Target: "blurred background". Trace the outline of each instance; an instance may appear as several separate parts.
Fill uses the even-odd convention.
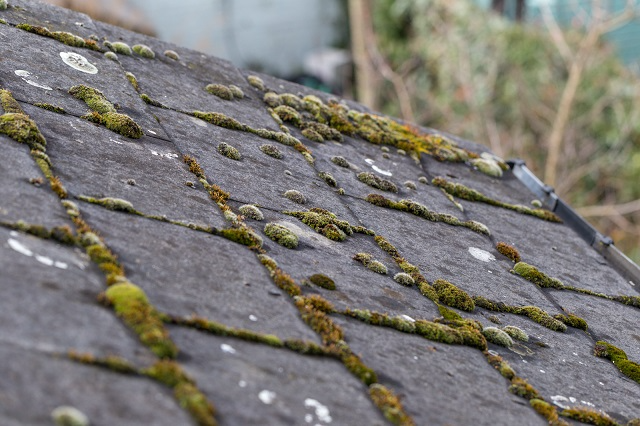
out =
[[[195,0],[48,0],[54,4],[84,12],[94,18],[229,60],[239,67],[260,71],[359,101],[376,110],[426,126],[437,128],[484,144],[503,158],[520,157],[548,185],[636,261],[640,261],[640,0]]]

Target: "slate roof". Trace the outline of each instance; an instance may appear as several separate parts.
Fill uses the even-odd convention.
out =
[[[49,425],[54,408],[70,405],[85,414],[93,425],[261,424],[368,425],[396,424],[447,425],[640,424],[639,306],[636,282],[595,248],[603,239],[585,240],[572,224],[579,219],[530,205],[535,196],[518,177],[526,169],[486,155],[487,148],[373,114],[361,106],[266,76],[239,70],[230,63],[92,20],[84,15],[32,1],[13,1],[0,14],[0,82],[3,114],[0,118],[0,261],[0,423],[4,425]],[[156,57],[104,53],[126,48],[114,42],[148,45]],[[547,192],[546,204],[559,213],[568,209]],[[85,42],[56,31],[75,33]]]

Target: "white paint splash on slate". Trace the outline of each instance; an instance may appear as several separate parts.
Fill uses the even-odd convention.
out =
[[[332,422],[332,418],[329,410],[327,407],[316,400],[315,399],[307,398],[304,403],[306,408],[315,408],[315,414],[319,421],[327,424]]]
[[[266,390],[262,390],[258,395],[258,397],[263,403],[268,405],[272,404],[276,397],[276,393],[272,391]]]
[[[60,56],[64,63],[77,70],[85,73],[92,74],[97,74],[99,69],[92,64],[83,56],[79,54],[72,52],[60,52]]]
[[[495,256],[487,251],[485,250],[474,247],[469,247],[468,250],[471,255],[475,258],[481,261],[485,262],[489,262],[495,260]]]
[[[14,70],[15,74],[20,77],[28,84],[33,86],[47,90],[54,90],[50,87],[45,85],[40,84],[30,78],[32,78],[37,79],[38,77],[37,76],[33,76],[31,72],[24,70]]]

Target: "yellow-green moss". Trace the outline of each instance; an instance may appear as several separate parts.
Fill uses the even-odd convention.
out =
[[[123,42],[113,42],[105,41],[103,44],[114,53],[119,54],[127,55],[128,56],[132,55],[132,51],[131,47],[127,44]]]
[[[640,308],[640,296],[630,296],[621,295],[617,296],[614,296],[613,299],[621,303],[638,308]]]
[[[470,312],[474,310],[475,306],[473,299],[463,290],[451,283],[442,279],[438,279],[433,283],[433,287],[437,293],[440,301],[446,305]]]
[[[393,278],[398,283],[404,286],[408,286],[409,287],[415,284],[415,280],[409,274],[404,272],[400,272],[400,273],[395,274]]]
[[[332,187],[336,188],[338,185],[336,180],[330,173],[326,172],[319,172],[318,175],[321,179],[325,181],[325,183],[331,187]]]
[[[239,212],[244,216],[251,219],[259,221],[263,220],[264,216],[260,209],[256,206],[251,204],[246,204],[239,207]]]
[[[222,155],[233,160],[239,161],[242,157],[239,151],[234,147],[224,142],[221,142],[217,147],[217,151]]]
[[[259,90],[264,91],[265,89],[264,83],[262,79],[261,78],[254,75],[250,75],[247,77],[247,81],[248,81],[250,85]]]
[[[559,426],[564,425],[568,425],[567,423],[559,419],[558,413],[556,407],[552,405],[541,399],[533,398],[529,402],[532,407],[537,413],[541,415],[547,420],[548,420],[550,425]]]
[[[554,331],[565,332],[567,328],[565,324],[556,319],[552,317],[546,312],[540,308],[533,306],[526,306],[517,309],[516,313],[524,315],[536,322]]]
[[[27,115],[19,113],[6,113],[0,116],[0,134],[4,134],[18,142],[26,144],[33,149],[44,146],[46,145],[46,141],[37,126],[35,122],[30,119]]]
[[[495,327],[485,327],[482,331],[482,333],[489,342],[502,346],[509,348],[513,345],[513,341],[509,334],[502,330]]]
[[[560,413],[561,416],[576,420],[582,423],[585,423],[597,426],[621,426],[616,421],[603,412],[592,408],[580,406],[563,409]]]
[[[594,355],[611,360],[613,364],[617,367],[620,372],[640,384],[640,364],[632,361],[628,360],[626,353],[621,349],[611,344],[604,341],[598,341],[595,346],[594,351]]]
[[[285,105],[281,105],[274,108],[274,111],[281,120],[285,122],[290,122],[296,126],[300,126],[302,119],[300,114],[293,108],[289,106]]]
[[[135,90],[139,93],[140,89],[137,79],[133,73],[129,72],[125,72],[125,75],[128,80]]]
[[[0,89],[0,103],[4,112],[6,113],[25,114],[19,103],[13,98],[12,93],[8,90],[4,89]]]
[[[119,211],[136,214],[140,214],[133,206],[129,201],[123,199],[107,197],[98,199],[91,197],[80,195],[77,199],[90,203],[99,205],[106,208],[110,210]]]
[[[508,334],[511,338],[526,342],[528,342],[529,338],[528,334],[525,331],[518,327],[509,325],[502,328],[502,330]]]
[[[172,50],[165,50],[163,54],[167,57],[173,60],[178,61],[180,60],[178,53]]]
[[[217,234],[227,239],[246,246],[253,248],[258,248],[262,246],[263,242],[261,237],[251,230],[243,226],[235,227],[217,230]]]
[[[569,326],[583,330],[587,332],[588,325],[586,321],[582,318],[576,315],[570,313],[566,315],[559,314],[555,315],[554,314],[554,318],[560,321]]]
[[[369,386],[369,393],[371,398],[374,403],[380,410],[386,419],[390,421],[392,424],[400,426],[411,426],[415,424],[413,420],[405,411],[398,397],[383,385],[378,383],[375,383]]]
[[[336,288],[335,282],[329,277],[323,274],[315,274],[309,277],[309,281],[313,284],[320,287],[324,288],[328,290],[335,290]]]
[[[486,357],[489,364],[499,371],[502,376],[511,381],[516,375],[515,371],[513,369],[508,362],[504,361],[503,358],[498,355],[493,355],[487,352],[484,352],[485,357]]]
[[[236,120],[221,113],[213,112],[208,112],[194,111],[190,114],[196,117],[201,119],[217,126],[233,130],[238,130],[243,131],[248,130],[246,126]]]
[[[183,155],[182,159],[185,164],[189,167],[189,171],[197,177],[203,179],[205,179],[205,175],[203,170],[194,157],[187,155]]]
[[[119,356],[109,355],[103,358],[99,358],[89,353],[82,353],[71,350],[66,354],[71,360],[88,365],[95,365],[101,367],[123,374],[138,374],[138,369],[125,359]]]
[[[267,223],[264,228],[264,232],[270,239],[283,246],[290,249],[295,249],[298,245],[298,236],[293,232],[284,226],[280,225],[276,223]]]
[[[565,287],[561,281],[555,278],[550,277],[543,273],[533,266],[521,261],[514,265],[513,271],[527,280],[541,287],[546,288],[564,289]]]
[[[331,158],[331,161],[338,166],[345,168],[349,168],[350,167],[349,163],[344,157],[340,156],[335,156]]]
[[[155,58],[155,54],[153,50],[149,47],[145,45],[141,44],[137,44],[131,47],[133,52],[142,57],[149,59],[153,59]]]
[[[259,147],[260,150],[265,154],[272,157],[277,159],[281,159],[284,157],[280,150],[275,146],[270,144],[264,144]]]
[[[379,177],[371,172],[360,172],[357,176],[360,181],[374,188],[390,192],[397,193],[398,189],[396,185],[392,182]]]
[[[224,85],[220,84],[210,84],[205,87],[205,89],[207,92],[225,100],[233,100],[234,96],[232,90],[228,87]]]
[[[151,351],[161,358],[173,358],[177,355],[178,349],[169,337],[168,332],[162,323],[159,313],[155,309],[149,302],[144,291],[137,286],[129,282],[114,284],[105,291],[104,296],[105,301],[112,305],[115,312],[124,322],[137,333],[142,343],[146,345]]]
[[[313,129],[309,128],[307,128],[302,130],[302,135],[308,139],[312,141],[319,142],[324,142],[324,138],[318,132]]]
[[[334,241],[343,241],[349,236],[353,235],[353,230],[349,223],[345,221],[337,219],[336,215],[326,210],[319,208],[312,208],[309,212],[297,211],[284,211],[283,213],[297,218],[317,232]]]
[[[353,259],[361,263],[369,269],[377,273],[384,275],[388,273],[388,270],[386,266],[380,262],[376,260],[374,260],[371,254],[361,252],[353,256]]]
[[[303,320],[320,336],[324,345],[334,345],[343,340],[344,335],[341,327],[334,323],[328,315],[314,306],[314,302],[307,298],[298,297],[295,302]]]
[[[47,103],[35,103],[34,106],[53,112],[60,114],[65,114],[66,112],[64,108],[54,105]]]
[[[496,245],[496,250],[502,254],[506,257],[510,259],[515,263],[521,262],[521,256],[516,248],[504,242],[498,242]]]
[[[514,377],[511,382],[509,389],[512,393],[528,400],[535,399],[540,399],[540,396],[537,390],[526,381],[526,380],[519,377]]]

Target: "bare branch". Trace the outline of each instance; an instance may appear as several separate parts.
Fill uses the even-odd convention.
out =
[[[579,214],[585,217],[602,217],[633,214],[640,211],[640,199],[639,199],[626,203],[614,205],[603,205],[587,206],[575,209]]]

